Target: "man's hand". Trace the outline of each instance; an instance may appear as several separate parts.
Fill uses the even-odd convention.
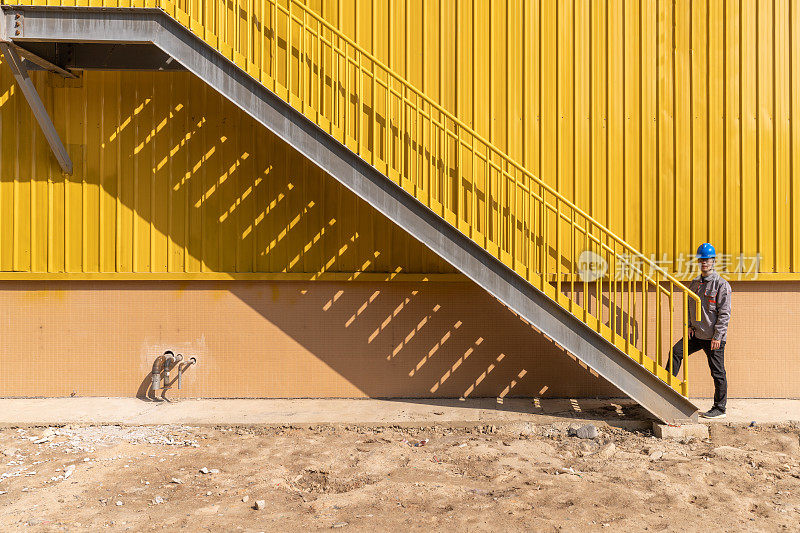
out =
[[[716,350],[720,348],[721,342],[719,339],[712,339],[711,342],[710,346],[711,350]]]

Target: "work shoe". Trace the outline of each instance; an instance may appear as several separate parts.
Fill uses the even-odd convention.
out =
[[[700,416],[704,418],[711,419],[721,419],[726,417],[726,412],[716,407],[713,407],[712,409],[706,412],[701,413]]]

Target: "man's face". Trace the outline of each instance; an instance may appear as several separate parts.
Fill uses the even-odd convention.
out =
[[[705,274],[713,271],[715,263],[715,258],[709,258],[707,259],[698,259],[699,266],[700,264],[701,273]]]

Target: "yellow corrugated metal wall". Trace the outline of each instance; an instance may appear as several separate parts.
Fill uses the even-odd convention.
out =
[[[309,0],[312,6],[366,47],[537,174],[647,255],[677,260],[681,254],[692,254],[700,241],[711,240],[721,254],[760,256],[762,273],[800,273],[800,15],[800,0],[638,0]]]
[[[450,267],[189,73],[85,73],[80,80],[69,80],[43,73],[33,73],[35,83],[74,162],[74,175],[63,177],[6,65],[0,65],[0,267],[1,271],[89,273],[104,272],[216,272],[239,273],[405,272],[452,272]]]
[[[554,1],[508,0],[308,0],[315,9],[525,165],[646,254],[670,258],[692,253],[698,243],[709,239],[724,254],[762,254],[761,272],[800,274],[800,0]],[[0,270],[132,271],[319,272],[357,233],[360,249],[328,270],[367,270],[448,271],[444,266],[294,155],[200,83],[183,74],[86,74],[79,85],[38,73],[37,83],[75,161],[77,172],[65,182],[58,173],[24,102],[13,90],[9,71],[3,66],[0,111],[3,126],[0,198]],[[288,191],[271,190],[275,183],[285,183]],[[274,167],[277,181],[264,177]],[[309,194],[321,202],[309,207]],[[267,253],[282,245],[288,252]],[[326,225],[335,219],[333,236]]]

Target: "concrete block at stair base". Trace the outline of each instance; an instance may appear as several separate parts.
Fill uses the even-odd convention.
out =
[[[707,425],[694,423],[690,424],[676,425],[670,425],[657,423],[653,422],[653,433],[655,437],[665,439],[681,439],[693,437],[699,439],[705,439],[709,438],[709,429]]]

